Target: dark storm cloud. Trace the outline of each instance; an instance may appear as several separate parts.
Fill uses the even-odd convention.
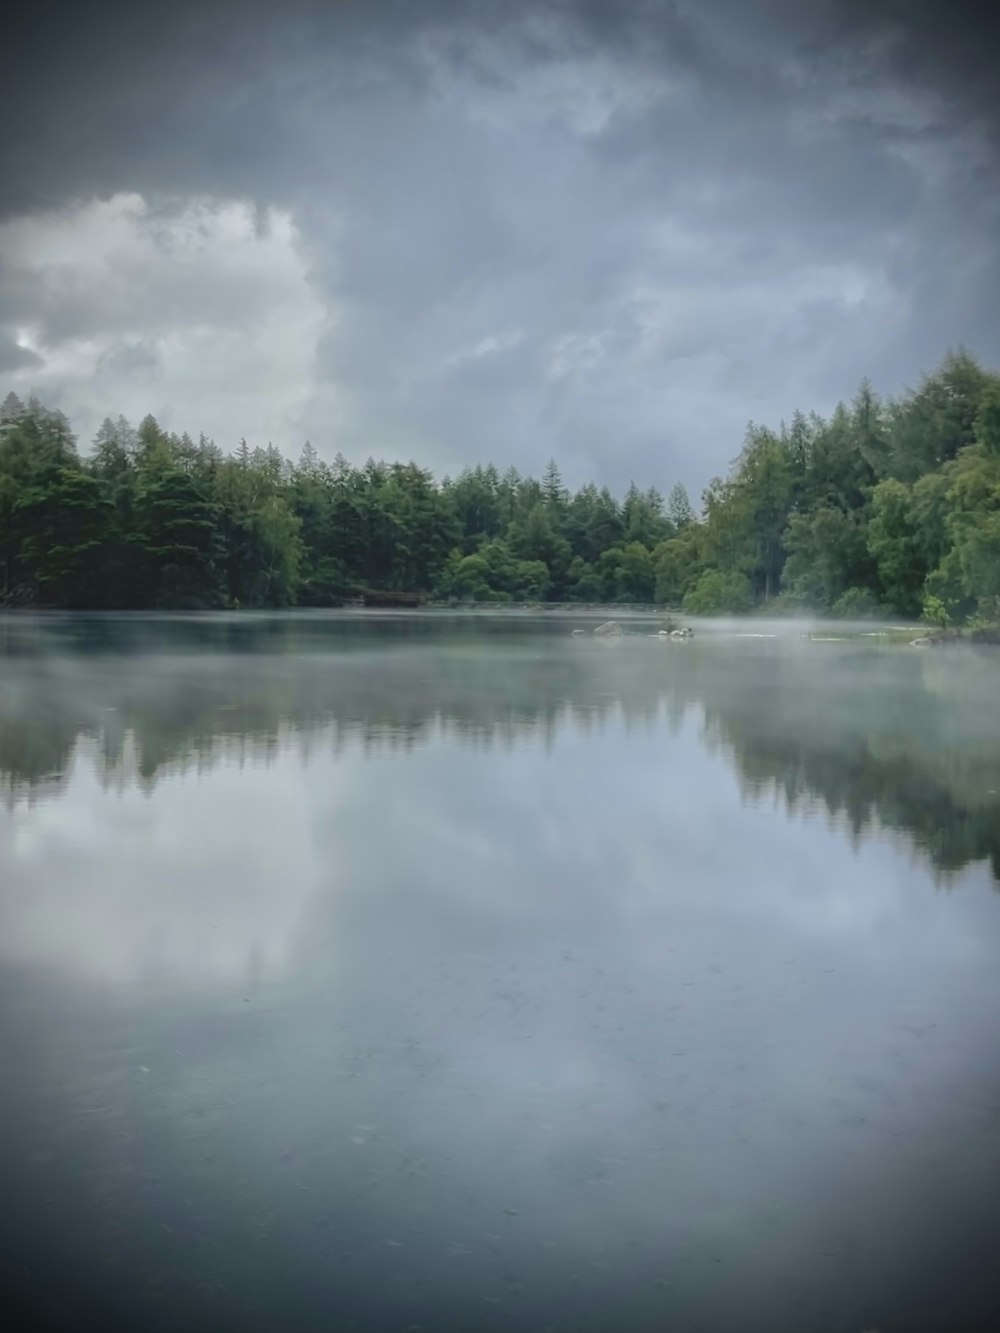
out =
[[[932,92],[941,100],[940,115],[960,127],[977,120],[991,135],[995,150],[1000,146],[1000,103],[996,95],[996,64],[1000,41],[1000,13],[995,6],[972,3],[942,5],[936,0],[840,0],[833,10],[835,21],[831,37],[841,55],[842,66],[880,74],[885,80]]]
[[[959,340],[997,362],[997,124],[987,52],[998,22],[977,29],[971,7],[911,3],[668,3],[430,4],[260,4],[136,7],[35,6],[8,40],[0,109],[17,131],[2,146],[0,209],[9,216],[125,189],[180,209],[191,196],[249,199],[262,227],[270,204],[292,210],[310,279],[327,312],[297,422],[323,449],[408,455],[447,470],[485,456],[531,468],[555,453],[573,479],[685,481],[697,488],[737,450],[746,418],[775,420],[798,406],[827,410],[865,374],[894,391]],[[61,313],[66,328],[87,322],[85,296]],[[15,304],[44,301],[31,287]]]

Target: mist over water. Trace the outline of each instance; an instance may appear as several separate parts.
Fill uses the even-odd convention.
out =
[[[993,1327],[992,1247],[1000,1214],[1000,759],[1000,656],[967,648],[921,650],[874,635],[752,622],[700,626],[690,643],[656,639],[657,621],[634,617],[618,641],[570,634],[585,617],[328,614],[5,618],[0,626],[0,1255],[91,1329],[502,1329],[901,1330]]]

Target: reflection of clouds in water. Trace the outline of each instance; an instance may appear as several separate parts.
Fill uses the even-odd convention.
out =
[[[538,679],[490,655],[491,666],[445,656],[379,673],[325,660],[278,671],[255,661],[201,700],[178,679],[171,709],[158,713],[155,689],[135,712],[157,761],[155,781],[135,780],[133,738],[106,767],[96,740],[80,741],[59,798],[0,814],[3,959],[29,963],[61,1012],[56,1023],[22,1005],[48,1044],[64,1045],[89,1107],[105,1105],[91,1079],[120,1064],[151,1170],[198,1201],[206,1254],[226,1255],[247,1216],[280,1218],[254,1256],[281,1306],[292,1280],[325,1301],[330,1251],[355,1253],[336,1280],[377,1301],[406,1270],[420,1275],[423,1309],[379,1321],[395,1328],[501,1291],[506,1270],[554,1299],[526,1328],[570,1319],[670,1280],[692,1296],[712,1328],[761,1298],[776,1303],[756,1327],[791,1327],[781,1293],[815,1286],[802,1326],[820,1326],[848,1281],[909,1292],[915,1255],[938,1256],[941,1230],[971,1235],[997,1161],[990,1062],[1000,997],[1000,912],[984,865],[961,873],[962,894],[937,893],[929,871],[877,827],[857,842],[820,807],[746,798],[731,747],[705,745],[708,653],[696,681],[681,664],[640,673],[559,683],[541,726],[529,707]],[[360,743],[406,715],[408,668],[443,668],[414,711],[420,745]],[[559,690],[594,703],[617,685],[632,707],[611,703],[590,733],[567,723]],[[119,1006],[95,1004],[80,975],[120,983]],[[685,718],[659,701],[671,680],[683,705]],[[931,1154],[956,1161],[969,1171],[934,1171]],[[19,988],[32,969],[3,969]],[[214,708],[237,694],[245,711]],[[281,1247],[296,1255],[287,1281]],[[80,1017],[69,1043],[65,1013]]]
[[[317,844],[342,867],[339,893],[311,901],[307,940],[319,942],[335,922],[340,955],[331,985],[364,1062],[354,1089],[385,1140],[431,1160],[433,1178],[470,1197],[465,1225],[515,1227],[529,1249],[557,1235],[567,1251],[610,1241],[616,1264],[634,1262],[623,1237],[651,1238],[694,1264],[706,1245],[732,1263],[754,1235],[754,1262],[785,1283],[860,1229],[876,1268],[899,1252],[899,1171],[913,1173],[912,1192],[947,1202],[949,1185],[912,1168],[915,1140],[941,1113],[983,1135],[971,1072],[991,1044],[998,985],[994,960],[1000,920],[984,867],[967,871],[965,894],[946,896],[893,845],[873,838],[857,848],[819,819],[789,820],[783,808],[744,804],[727,759],[702,749],[695,722],[673,738],[664,725],[643,734],[618,722],[586,741],[563,732],[550,752],[539,742],[489,756],[443,739],[408,757],[386,754],[354,770],[333,819],[315,825]],[[391,817],[391,836],[369,839],[376,793]],[[781,1209],[763,1235],[764,1213],[777,1199]]]
[[[882,839],[896,829],[934,866],[943,884],[969,863],[989,859],[999,882],[1000,713],[992,707],[996,672],[985,654],[922,654],[869,639],[826,644],[804,641],[793,624],[771,639],[739,638],[716,629],[679,648],[648,638],[644,626],[605,652],[603,641],[568,636],[566,619],[429,615],[406,619],[341,615],[24,621],[0,677],[0,802],[8,807],[59,796],[80,740],[97,743],[108,788],[137,785],[149,793],[163,779],[236,759],[257,765],[290,747],[303,756],[413,753],[444,738],[494,755],[543,742],[548,753],[570,734],[584,737],[621,724],[638,734],[666,718],[674,732],[697,710],[705,746],[728,756],[749,802],[778,802],[812,822],[821,807],[845,837]],[[683,780],[671,796],[683,801]]]
[[[608,1084],[617,1120],[643,1111],[654,1098],[655,1075],[637,1078],[650,1043],[663,1045],[664,1070],[678,1047],[729,1049],[733,1064],[751,1058],[757,1083],[778,1101],[796,1102],[803,1073],[820,1045],[842,1041],[873,1062],[882,1035],[868,1017],[893,992],[906,997],[919,970],[918,1011],[961,1007],[970,1031],[978,1026],[976,995],[993,970],[990,941],[996,933],[996,904],[983,866],[966,871],[961,910],[891,844],[872,839],[858,848],[819,821],[789,820],[783,810],[742,805],[736,781],[724,759],[701,750],[694,727],[671,739],[664,728],[631,736],[619,725],[586,742],[564,735],[547,758],[535,747],[487,758],[441,743],[400,764],[387,757],[345,787],[337,821],[316,833],[344,870],[335,911],[346,950],[337,974],[352,1009],[377,1033],[403,1021],[427,1058],[436,1051],[441,1072],[474,1092],[500,1118],[543,1083],[550,1111],[572,1120],[581,1087]],[[375,790],[390,798],[401,813],[390,839],[374,843],[351,833],[366,826]],[[312,926],[317,938],[332,900],[316,898]],[[707,1087],[713,1070],[701,1067],[695,1079]]]
[[[102,789],[93,754],[78,753],[60,799],[0,816],[7,833],[0,845],[0,879],[4,884],[2,950],[8,957],[61,963],[111,983],[183,980],[185,984],[246,985],[284,972],[304,906],[315,891],[321,874],[309,828],[306,773],[294,758],[278,759],[272,769],[223,761],[209,773],[163,780],[152,799],[128,784],[115,793]],[[327,795],[336,790],[336,773],[325,774]]]
[[[275,733],[199,734],[196,746],[165,754],[154,783],[139,776],[140,742],[127,730],[111,767],[99,739],[78,738],[57,797],[0,813],[0,861],[7,922],[1,947],[10,954],[64,959],[107,979],[184,976],[244,985],[253,968],[272,974],[286,968],[299,918],[328,872],[381,896],[388,884],[407,891],[391,912],[420,936],[414,905],[451,913],[450,936],[465,930],[474,947],[493,947],[493,931],[509,934],[514,905],[550,930],[570,905],[605,922],[609,933],[640,930],[632,948],[721,910],[744,918],[747,930],[776,929],[822,946],[835,940],[884,963],[927,947],[923,914],[937,915],[933,949],[965,947],[964,923],[874,827],[861,848],[800,804],[793,820],[781,803],[746,801],[725,748],[706,748],[704,708],[688,708],[687,723],[658,697],[659,673],[639,710],[621,709],[612,697],[596,731],[566,725],[516,732],[517,744],[473,745],[438,722],[415,748],[362,744],[351,720],[282,727]],[[246,726],[236,709],[213,710],[216,721]],[[987,883],[988,873],[974,866],[958,882]],[[509,677],[491,660],[483,684]],[[403,702],[386,704],[386,735]],[[563,721],[572,714],[561,704],[552,716]],[[861,858],[879,868],[861,875]]]

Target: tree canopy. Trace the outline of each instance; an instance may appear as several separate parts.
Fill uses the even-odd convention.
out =
[[[882,400],[865,380],[851,403],[839,405],[828,419],[799,412],[776,428],[751,423],[728,475],[710,480],[698,511],[679,482],[666,493],[632,482],[621,499],[590,482],[571,492],[552,458],[538,479],[482,463],[439,481],[415,463],[324,461],[308,441],[294,464],[273,446],[251,449],[244,439],[227,455],[211,440],[166,432],[151,415],[134,427],[121,417],[105,419],[84,456],[63,414],[10,394],[0,405],[0,603],[77,608],[191,608],[332,605],[372,588],[446,600],[492,603],[545,600],[668,604],[696,613],[743,611],[759,606],[916,615],[928,599],[947,616],[1000,616],[1000,380],[960,348],[897,400]]]

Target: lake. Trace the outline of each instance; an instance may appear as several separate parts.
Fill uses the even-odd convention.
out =
[[[0,616],[0,1251],[7,1282],[60,1305],[70,1326],[96,1330],[436,1330],[738,1330],[743,1333],[992,1328],[998,1307],[995,1247],[1000,1211],[1000,657],[996,650],[911,647],[884,637],[754,623],[700,626],[687,643],[653,638],[658,621],[632,618],[622,639],[593,638],[594,616],[344,612],[272,615]]]

